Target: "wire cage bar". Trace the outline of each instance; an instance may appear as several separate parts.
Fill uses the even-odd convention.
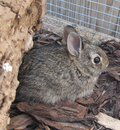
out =
[[[48,14],[65,20],[73,23],[76,24],[90,28],[99,32],[100,32],[113,36],[117,38],[120,38],[120,0],[48,0],[47,3],[48,10]]]

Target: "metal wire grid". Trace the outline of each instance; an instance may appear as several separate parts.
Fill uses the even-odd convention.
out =
[[[82,0],[48,0],[47,4],[48,6],[48,14],[55,16],[60,18],[71,22],[77,24],[90,28],[94,29],[94,30],[108,34],[118,38],[120,38],[120,0]]]

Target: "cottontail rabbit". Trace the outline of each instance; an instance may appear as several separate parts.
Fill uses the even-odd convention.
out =
[[[66,45],[60,45],[56,43],[50,44],[45,45],[39,48],[34,48],[28,52],[28,54],[24,56],[22,64],[20,68],[20,72],[18,78],[20,82],[20,84],[17,91],[17,101],[26,101],[30,103],[34,103],[34,102],[38,103],[41,102],[54,104],[62,100],[70,100],[75,101],[75,99],[89,95],[93,92],[93,89],[97,79],[100,73],[105,70],[105,69],[108,65],[108,59],[105,53],[102,49],[97,46],[93,45],[88,42],[83,41],[76,31],[73,27],[69,25],[65,27],[64,32],[64,40],[66,43]]]

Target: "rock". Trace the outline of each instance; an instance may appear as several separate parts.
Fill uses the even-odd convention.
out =
[[[19,83],[17,79],[17,77],[23,54],[31,48],[33,44],[32,39],[32,37],[34,33],[31,28],[39,29],[37,28],[41,26],[42,25],[37,22],[44,16],[45,10],[45,0],[44,1],[40,0],[13,0],[1,0],[0,3],[0,45],[1,43],[0,52],[0,130],[6,129],[6,126],[9,122],[9,114],[8,112],[12,102],[14,101],[16,92],[16,89]]]

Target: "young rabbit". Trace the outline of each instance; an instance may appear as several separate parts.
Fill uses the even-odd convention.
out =
[[[66,43],[66,47],[65,45],[63,46],[56,43],[50,44],[45,45],[39,48],[34,48],[31,50],[24,56],[22,64],[20,68],[19,78],[20,84],[17,91],[17,101],[26,101],[30,103],[35,103],[33,102],[39,103],[41,102],[54,104],[62,100],[70,100],[75,101],[75,99],[89,95],[93,92],[93,89],[98,77],[101,72],[105,70],[108,65],[108,59],[105,53],[102,49],[97,46],[91,44],[86,41],[83,42],[81,38],[73,27],[69,25],[65,27],[64,32],[64,40]]]

